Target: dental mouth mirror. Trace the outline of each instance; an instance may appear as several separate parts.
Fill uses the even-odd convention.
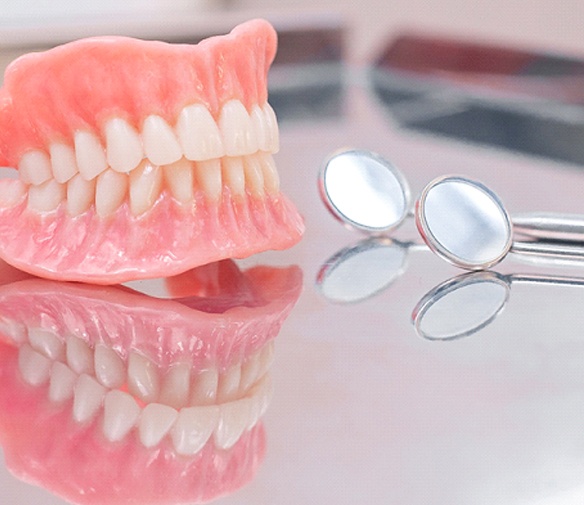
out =
[[[584,278],[554,276],[510,274],[504,275],[491,271],[483,271],[464,274],[448,280],[431,289],[418,303],[412,313],[411,319],[417,333],[425,339],[446,341],[466,337],[476,333],[492,323],[503,310],[509,298],[512,284],[525,283],[544,285],[571,286],[584,287]]]
[[[319,174],[319,189],[322,200],[334,216],[349,227],[373,234],[385,233],[398,227],[407,216],[410,210],[410,191],[406,180],[396,167],[375,153],[366,150],[350,149],[335,153],[327,160]]]

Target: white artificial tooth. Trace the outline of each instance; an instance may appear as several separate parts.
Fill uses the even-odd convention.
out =
[[[149,360],[145,357],[137,353],[131,352],[128,359],[128,387],[130,392],[144,402],[155,402],[158,398],[160,389],[158,372],[156,366]]]
[[[134,128],[125,120],[121,118],[112,118],[106,122],[104,129],[106,144],[107,160],[110,166],[114,171],[124,173],[129,172],[137,166],[144,157],[144,154],[140,137]]]
[[[225,155],[220,132],[216,122],[207,108],[201,104],[195,104],[183,108],[179,116],[176,126],[177,135],[183,152],[186,158],[193,161],[200,161],[215,158],[219,158]]]
[[[171,164],[179,160],[182,156],[182,149],[172,129],[164,119],[157,115],[149,115],[143,123],[142,136],[146,157],[155,165],[166,165]]]
[[[126,373],[123,361],[117,353],[112,349],[106,346],[100,344],[95,346],[94,357],[94,368],[96,377],[101,384],[108,388],[112,389],[121,387],[124,383],[126,378]]]
[[[257,156],[246,156],[244,159],[244,169],[246,186],[251,194],[256,197],[263,197],[264,193],[264,181],[262,168]]]
[[[78,374],[82,374],[84,373],[89,374],[93,373],[93,352],[86,342],[74,336],[69,336],[66,341],[66,351],[67,363],[72,370]]]
[[[266,125],[266,129],[268,134],[268,141],[265,151],[272,153],[278,152],[279,148],[279,132],[277,120],[276,116],[274,111],[268,102],[266,102],[262,109],[264,116],[264,120]]]
[[[178,202],[185,204],[192,202],[193,198],[193,163],[185,158],[182,158],[174,163],[163,167],[163,173],[166,184],[172,195]]]
[[[249,397],[251,406],[250,421],[248,425],[248,429],[251,429],[266,412],[273,394],[273,385],[270,376],[266,375],[253,387]]]
[[[28,344],[24,344],[19,349],[19,354],[18,358],[19,368],[24,381],[33,386],[39,386],[45,383],[49,379],[51,364],[50,359],[35,350]]]
[[[167,435],[178,417],[178,411],[172,407],[158,403],[150,403],[143,409],[138,426],[139,430],[139,435],[141,443],[146,447],[154,447]]]
[[[237,442],[247,427],[250,423],[251,411],[251,401],[247,398],[223,404],[219,408],[219,420],[214,435],[215,442],[216,446],[222,449],[229,449]]]
[[[221,164],[219,159],[215,159],[213,160],[201,161],[196,164],[196,178],[207,199],[213,202],[217,202],[220,198],[222,191]]]
[[[99,216],[104,217],[111,214],[117,210],[124,201],[127,194],[129,184],[127,175],[108,169],[98,176],[96,186],[95,201],[96,211]]]
[[[24,343],[28,339],[28,334],[27,329],[25,325],[16,321],[2,317],[0,315],[0,333],[10,338],[14,342],[18,344]]]
[[[229,188],[232,195],[241,196],[245,195],[245,177],[242,157],[224,157],[222,160],[222,177],[225,183]]]
[[[156,201],[160,194],[162,183],[162,171],[160,167],[152,164],[145,159],[136,169],[131,172],[129,177],[130,183],[130,187],[129,191],[130,197],[130,205],[132,213],[137,216],[149,210]]]
[[[260,370],[259,377],[261,377],[267,373],[270,369],[273,363],[275,354],[274,349],[274,342],[270,341],[262,348],[260,356]]]
[[[80,375],[74,388],[73,413],[73,417],[76,422],[81,423],[91,420],[96,414],[100,408],[106,393],[106,389],[93,378],[85,374]]]
[[[252,107],[250,115],[255,135],[256,135],[258,144],[258,150],[268,151],[271,145],[271,136],[268,130],[268,125],[266,124],[265,115],[262,109],[257,104]]]
[[[61,402],[66,401],[73,397],[73,394],[77,376],[68,366],[63,363],[57,361],[53,363],[50,375],[49,399],[54,402]]]
[[[195,377],[192,384],[190,401],[191,405],[207,405],[215,403],[217,393],[219,377],[218,370],[215,368],[211,368],[200,371]]]
[[[96,178],[88,181],[83,178],[80,174],[76,174],[67,184],[67,211],[72,216],[76,216],[82,214],[90,208],[95,198]]]
[[[141,410],[133,397],[128,393],[118,390],[109,391],[105,396],[104,403],[104,412],[103,431],[104,435],[109,441],[114,442],[122,440],[138,422]]]
[[[66,186],[57,182],[53,178],[41,184],[34,186],[29,186],[28,207],[36,211],[43,212],[48,212],[56,209],[66,196]]]
[[[170,433],[175,449],[179,454],[186,455],[192,455],[198,453],[205,445],[213,433],[218,423],[219,409],[217,406],[199,406],[197,407],[190,407],[181,409],[179,413],[176,421],[171,429]]]
[[[77,131],[74,135],[75,154],[78,170],[84,179],[90,180],[96,177],[108,168],[108,162],[104,150],[98,137],[92,133],[87,131]]]
[[[0,207],[7,208],[13,207],[21,201],[27,192],[27,186],[20,179],[7,179],[1,181],[0,188]]]
[[[279,193],[280,185],[279,176],[273,156],[269,153],[261,152],[257,154],[262,169],[262,173],[264,181],[264,187],[267,193],[274,195]]]
[[[30,328],[28,332],[28,337],[31,345],[36,351],[40,352],[52,360],[65,360],[65,343],[54,333],[49,330],[41,328]]]
[[[65,183],[75,176],[78,172],[74,149],[66,144],[58,143],[52,143],[49,149],[53,175],[56,181],[60,183]]]
[[[217,392],[217,402],[222,403],[233,400],[236,396],[239,390],[241,375],[241,364],[239,363],[233,365],[220,375]]]
[[[190,385],[190,365],[186,363],[178,363],[169,368],[162,382],[159,399],[160,402],[178,409],[188,405]]]
[[[251,118],[242,102],[238,100],[229,100],[223,107],[220,114],[219,124],[226,156],[237,156],[246,155],[254,153],[258,150],[258,138]]]
[[[260,362],[260,355],[261,351],[258,351],[248,358],[246,359],[241,368],[240,391],[241,393],[245,393],[258,379],[261,365]]]
[[[30,150],[23,154],[18,164],[19,177],[22,182],[27,184],[38,185],[43,183],[52,178],[51,165],[49,156],[44,151],[38,150]]]

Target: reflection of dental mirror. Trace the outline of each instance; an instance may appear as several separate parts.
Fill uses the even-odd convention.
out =
[[[584,279],[580,278],[536,275],[502,275],[492,271],[483,271],[461,275],[440,284],[427,293],[417,304],[412,314],[412,321],[418,334],[429,340],[451,340],[472,335],[489,325],[502,311],[509,297],[512,283],[525,283],[573,286],[584,286]]]
[[[363,231],[374,233],[387,232],[399,226],[408,214],[410,205],[410,192],[406,181],[400,172],[387,161],[376,154],[365,150],[347,150],[332,155],[325,164],[319,175],[319,188],[322,199],[334,216],[348,225]]]
[[[407,256],[409,249],[417,247],[425,247],[384,238],[370,238],[350,247],[345,248],[339,251],[325,262],[318,272],[316,283],[324,297],[333,302],[342,303],[355,303],[371,297],[386,288],[403,273],[406,267]]]

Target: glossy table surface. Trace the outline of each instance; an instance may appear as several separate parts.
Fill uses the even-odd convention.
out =
[[[319,199],[316,179],[325,156],[345,145],[371,149],[391,159],[406,175],[415,196],[431,179],[450,172],[478,179],[496,191],[512,214],[534,210],[578,213],[584,209],[582,166],[468,142],[400,125],[367,85],[366,75],[359,69],[344,69],[345,86],[329,91],[330,102],[323,112],[313,108],[292,114],[280,106],[281,150],[276,159],[284,191],[295,201],[307,223],[303,241],[290,250],[266,253],[237,262],[243,268],[258,265],[298,265],[303,273],[303,291],[275,341],[275,355],[271,373],[275,392],[263,420],[267,437],[265,457],[248,483],[214,502],[223,504],[400,503],[404,505],[531,504],[576,504],[584,501],[584,286],[521,281],[520,275],[584,277],[584,268],[578,265],[533,264],[511,255],[495,268],[509,284],[502,310],[464,338],[432,340],[418,334],[412,321],[413,310],[430,290],[462,272],[427,251],[414,248],[408,251],[406,265],[391,283],[372,296],[349,303],[332,302],[316,284],[319,273],[329,257],[365,238],[348,230],[331,217]],[[22,482],[4,466],[0,467],[0,502],[4,505],[67,503],[47,489]],[[453,302],[438,317],[442,323],[461,328],[472,315],[473,299]],[[411,220],[393,235],[403,241],[416,240],[417,233]],[[374,279],[387,274],[380,264],[361,265],[361,275]]]

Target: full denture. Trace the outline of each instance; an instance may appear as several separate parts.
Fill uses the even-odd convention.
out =
[[[119,287],[96,287],[30,279],[0,287],[0,378],[0,400],[4,413],[0,434],[9,467],[24,479],[52,489],[68,488],[66,497],[80,503],[169,503],[171,494],[193,503],[198,492],[215,498],[217,482],[241,485],[241,477],[251,478],[265,450],[260,420],[268,405],[272,390],[269,375],[273,352],[273,340],[300,294],[301,272],[295,267],[281,268],[257,267],[241,272],[232,261],[223,261],[184,274],[179,281],[168,279],[169,287],[189,285],[188,293],[175,288],[178,299],[157,299]],[[181,472],[180,481],[188,473],[192,485],[144,496],[136,481],[130,490],[104,481],[104,473],[86,472],[73,487],[69,482],[54,481],[60,469],[43,476],[37,450],[71,463],[54,463],[58,468],[74,465],[84,455],[92,453],[91,468],[100,467],[95,458],[102,455],[113,468],[131,454],[137,457],[127,468],[105,473],[112,479],[132,481],[134,477],[155,469]],[[196,468],[226,473],[207,483]],[[86,501],[82,494],[98,486],[102,494]],[[251,465],[253,472],[238,467],[244,464]],[[222,461],[231,461],[229,468],[221,468]],[[167,472],[155,478],[173,478]],[[143,463],[149,466],[141,470],[134,465]],[[47,441],[46,432],[55,438]],[[123,502],[116,493],[126,496]],[[261,452],[249,455],[251,449]]]
[[[255,19],[236,28],[227,36],[210,38],[194,46],[168,44],[113,37],[82,40],[18,60],[7,69],[4,88],[0,92],[0,165],[17,168],[19,178],[0,183],[0,256],[15,266],[44,277],[109,284],[133,279],[175,274],[201,264],[228,257],[243,257],[269,248],[283,249],[300,240],[304,225],[293,206],[280,191],[278,175],[272,154],[278,151],[278,130],[275,115],[267,100],[266,78],[276,50],[276,34],[267,22]]]

